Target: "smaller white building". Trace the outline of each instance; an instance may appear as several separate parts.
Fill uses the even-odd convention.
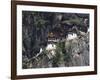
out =
[[[72,34],[68,34],[67,39],[67,40],[71,40],[77,38],[77,34],[73,33]]]

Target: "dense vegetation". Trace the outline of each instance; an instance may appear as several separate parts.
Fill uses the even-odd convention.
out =
[[[22,63],[23,68],[27,69],[28,68],[40,68],[57,67],[74,66],[85,66],[89,65],[89,34],[87,31],[89,27],[89,14],[68,13],[62,13],[46,12],[42,12],[26,11],[22,11],[22,57],[23,55],[22,61],[23,65]],[[59,40],[58,42],[54,43],[56,45],[56,49],[54,51],[55,55],[50,55],[53,57],[49,58],[48,55],[50,52],[46,50],[46,46],[51,42],[48,42],[48,40],[51,36],[52,37]],[[71,33],[75,33],[79,36],[76,38],[71,40],[67,40],[68,33],[69,34],[73,34]],[[42,52],[41,54],[39,53],[41,48],[42,48]],[[82,32],[85,34],[81,35],[81,33]],[[64,41],[61,40],[64,39]],[[53,43],[52,41],[51,43]]]

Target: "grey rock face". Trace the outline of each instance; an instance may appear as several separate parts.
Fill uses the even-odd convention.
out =
[[[67,54],[71,55],[70,56],[70,61],[68,63],[69,65],[67,66],[88,66],[89,64],[89,33],[86,33],[86,34],[82,36],[78,36],[78,37],[69,41],[66,41],[65,46]]]

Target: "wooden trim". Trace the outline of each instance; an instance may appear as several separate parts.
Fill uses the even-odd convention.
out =
[[[16,41],[17,43],[16,39],[17,41],[16,37],[17,39],[16,34],[16,6],[15,2],[12,1],[11,4],[11,79],[15,79],[16,77],[16,55],[17,51],[16,53],[17,46],[15,45],[17,44]]]

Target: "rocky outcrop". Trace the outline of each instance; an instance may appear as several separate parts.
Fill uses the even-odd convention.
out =
[[[89,33],[85,33],[84,35],[81,35],[74,39],[68,41],[67,39],[65,43],[66,55],[69,55],[70,60],[66,62],[67,66],[88,66],[89,64]]]

